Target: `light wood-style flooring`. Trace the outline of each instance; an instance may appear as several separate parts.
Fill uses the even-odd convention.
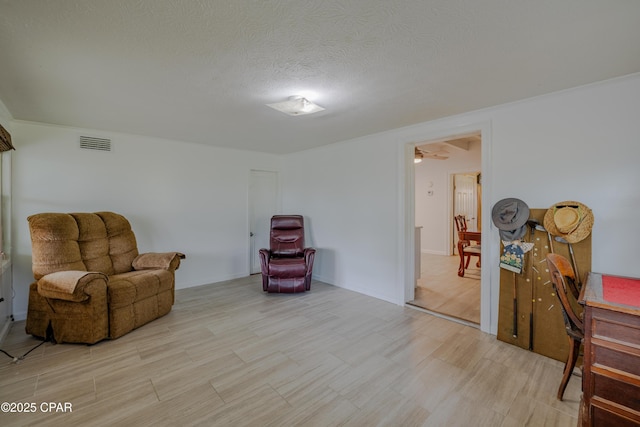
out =
[[[410,304],[426,309],[433,312],[456,318],[479,325],[480,321],[480,269],[475,266],[477,259],[473,258],[463,278],[458,276],[459,256],[447,256],[422,253],[421,258],[421,277],[417,280],[414,299]]]
[[[45,343],[17,364],[0,353],[0,366],[0,402],[36,403],[36,413],[0,413],[1,426],[443,426],[576,426],[580,388],[579,378],[571,378],[563,403],[554,398],[562,373],[562,363],[499,341],[477,329],[316,281],[308,293],[292,295],[262,293],[259,275],[231,281],[176,291],[176,302],[171,313],[116,340],[101,342],[93,346]],[[24,334],[24,323],[16,321],[1,348],[14,355],[22,355],[39,342]],[[42,412],[42,402],[71,403],[72,413]]]

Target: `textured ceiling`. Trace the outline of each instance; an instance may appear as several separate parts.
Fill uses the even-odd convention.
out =
[[[640,71],[640,0],[263,0],[0,0],[0,97],[15,119],[137,134],[273,153],[288,153]],[[291,95],[305,95],[327,109],[315,115],[289,117],[264,105],[284,100]]]

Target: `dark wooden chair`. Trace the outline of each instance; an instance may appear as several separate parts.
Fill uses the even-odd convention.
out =
[[[464,277],[465,271],[468,267],[472,256],[479,257],[476,265],[479,269],[481,266],[481,232],[472,232],[467,230],[467,225],[465,216],[461,215],[454,216],[454,218],[459,240],[457,245],[460,258],[460,263],[458,273],[459,277]]]
[[[561,307],[566,330],[570,343],[569,354],[566,360],[562,378],[557,395],[557,400],[563,400],[563,395],[574,368],[579,355],[581,345],[584,340],[584,330],[582,314],[577,312],[578,302],[578,290],[575,284],[575,273],[569,261],[563,256],[556,254],[548,254],[546,258],[549,270],[550,277],[556,294],[561,303]]]

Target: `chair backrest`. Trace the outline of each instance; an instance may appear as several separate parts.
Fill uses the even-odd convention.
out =
[[[302,215],[276,215],[271,218],[270,245],[271,255],[277,257],[294,257],[303,256],[304,252],[304,224]]]
[[[467,230],[466,217],[463,215],[456,215],[458,216],[454,216],[455,223],[457,231],[460,232],[466,232]]]
[[[110,275],[132,271],[132,263],[138,252],[135,236],[127,219],[121,215],[111,212],[98,212],[96,213],[41,213],[28,217],[32,246],[32,269],[36,280],[49,273],[68,270],[95,271]]]
[[[550,253],[546,258],[552,284],[560,302],[566,329],[568,334],[581,335],[585,332],[582,320],[574,307],[578,305],[577,301],[578,295],[576,285],[572,286],[568,283],[575,284],[575,273],[569,261],[561,255]],[[573,305],[570,298],[573,297]]]

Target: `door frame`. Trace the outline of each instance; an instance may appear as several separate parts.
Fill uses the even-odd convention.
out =
[[[398,302],[402,305],[414,299],[415,277],[415,187],[414,152],[417,142],[456,137],[480,131],[482,140],[481,153],[481,172],[483,177],[482,210],[483,250],[483,268],[481,272],[481,309],[480,330],[494,334],[497,334],[497,325],[499,290],[499,282],[493,283],[492,276],[493,270],[492,265],[497,265],[498,255],[498,238],[492,239],[490,219],[491,183],[491,165],[492,137],[490,121],[482,121],[469,124],[436,124],[434,128],[413,134],[398,142],[398,184],[399,188],[398,207],[399,230],[398,249]]]
[[[247,227],[248,247],[248,271],[250,275],[259,273],[260,271],[254,271],[254,256],[257,256],[257,252],[260,248],[254,247],[254,240],[251,234],[252,232],[252,209],[253,203],[251,186],[254,173],[270,173],[275,174],[275,180],[276,186],[275,190],[276,194],[275,206],[275,210],[271,215],[281,213],[282,199],[281,201],[282,195],[280,181],[281,177],[280,172],[276,170],[258,169],[252,169],[249,170],[247,197],[248,202],[247,207]]]

